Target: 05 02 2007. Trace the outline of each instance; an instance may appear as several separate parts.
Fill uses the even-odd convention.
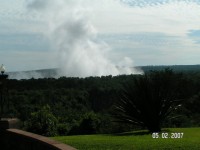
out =
[[[152,138],[156,138],[154,139],[159,138],[163,138],[168,139],[169,138],[174,139],[179,138],[183,138],[184,133],[180,132],[175,133],[177,132],[172,133],[168,133],[162,132],[164,133],[152,133]]]

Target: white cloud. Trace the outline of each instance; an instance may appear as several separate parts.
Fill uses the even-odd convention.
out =
[[[33,1],[33,3],[29,0],[28,8],[39,8],[34,12],[28,13],[25,7],[25,0],[10,0],[1,4],[0,17],[4,17],[4,22],[12,19],[14,23],[17,20],[23,21],[20,25],[25,25],[18,29],[22,31],[26,29],[26,28],[33,32],[33,26],[39,26],[34,30],[40,30],[40,27],[47,25],[42,23],[43,17],[42,12],[38,12],[37,10],[45,6],[52,7],[52,9],[58,9],[49,5],[45,4],[55,3],[55,1],[58,6],[58,8],[63,9],[63,4],[68,9],[72,9],[76,10],[79,15],[83,15],[88,17],[91,22],[97,29],[101,33],[120,33],[143,32],[159,32],[174,35],[185,35],[188,30],[193,29],[199,29],[200,6],[195,0],[179,1],[171,1],[167,0],[163,1],[129,0],[131,1],[125,0],[124,1],[137,5],[142,4],[146,7],[131,7],[127,5],[123,5],[119,0],[77,0],[74,2],[72,0],[60,1],[51,0],[47,1],[39,0]],[[71,8],[72,3],[77,3],[76,4],[76,8]]]
[[[146,7],[131,7],[127,5],[123,5],[119,0],[100,0],[102,1],[94,0],[76,0],[75,2],[71,0],[63,1],[57,1],[53,0],[49,1],[36,0],[33,4],[29,2],[28,8],[35,8],[36,11],[31,13],[30,12],[25,16],[26,20],[34,20],[41,21],[41,25],[44,25],[42,21],[44,19],[42,13],[37,11],[39,9],[46,6],[51,7],[50,9],[58,9],[51,6],[56,4],[61,9],[67,9],[74,10],[81,15],[87,18],[95,27],[101,33],[120,33],[143,32],[159,32],[167,34],[175,35],[179,35],[181,36],[185,35],[188,30],[193,29],[199,29],[198,25],[200,22],[198,18],[200,17],[200,5],[193,0],[188,1],[154,1],[138,0],[140,1],[133,0],[128,3],[135,3],[136,6],[141,3]],[[71,8],[72,5],[76,5],[76,8]],[[153,5],[146,5],[148,4],[155,4]],[[68,14],[62,14],[65,15],[70,15]]]
[[[111,3],[109,7],[105,7],[105,9],[101,10],[101,4],[98,8],[96,5],[92,6],[95,11],[92,20],[99,31],[105,33],[121,33],[144,32],[158,32],[173,35],[184,36],[188,30],[193,29],[198,29],[200,21],[198,18],[200,17],[200,5],[193,3],[187,3],[183,1],[177,2],[172,1],[164,5],[160,5],[141,7],[126,7],[117,3]]]

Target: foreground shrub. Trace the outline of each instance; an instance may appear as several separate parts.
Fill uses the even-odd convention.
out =
[[[57,133],[57,120],[55,116],[52,113],[49,106],[48,105],[43,107],[42,106],[41,110],[37,111],[38,112],[31,113],[31,117],[30,118],[25,124],[26,130],[34,133],[46,136],[55,136]]]
[[[62,123],[61,125],[61,123],[57,125],[57,129],[58,135],[63,136],[68,134],[71,128],[70,125]]]
[[[98,132],[99,131],[100,123],[101,123],[100,119],[98,115],[92,112],[88,112],[90,113],[86,113],[81,120],[80,123],[73,126],[69,134],[94,134]]]
[[[182,93],[185,92],[183,89],[185,83],[183,78],[181,74],[177,74],[168,69],[164,71],[155,71],[148,74],[139,76],[132,81],[134,82],[125,85],[124,89],[120,97],[120,99],[117,103],[115,109],[115,116],[119,122],[132,124],[136,124],[140,126],[145,127],[151,132],[160,132],[162,123],[173,111],[179,107],[182,102]]]

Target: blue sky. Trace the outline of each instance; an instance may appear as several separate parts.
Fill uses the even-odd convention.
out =
[[[94,41],[98,41],[109,49],[106,54],[110,62],[117,66],[121,60],[128,57],[133,61],[133,65],[170,65],[193,64],[200,64],[199,58],[200,54],[200,0],[113,0],[104,0],[100,1],[94,0],[77,0],[77,4],[70,0],[62,0],[63,11],[59,13],[59,7],[54,7],[54,5],[60,6],[59,2],[55,0],[49,0],[48,4],[41,0],[0,0],[0,63],[4,63],[8,71],[16,71],[49,68],[60,67],[59,57],[56,45],[51,39],[60,38],[52,36],[60,36],[55,33],[53,35],[51,29],[55,26],[51,22],[63,23],[59,20],[66,17],[63,15],[70,16],[69,11],[65,12],[65,8],[69,8],[76,12],[81,21],[86,20],[83,24],[87,22],[94,30],[86,34]],[[58,14],[60,17],[55,16],[52,14]],[[72,38],[78,35],[71,35]],[[48,21],[53,18],[53,21]],[[76,30],[79,30],[77,25]],[[51,11],[57,13],[50,13]],[[51,34],[51,38],[48,37]],[[71,32],[75,34],[76,32]],[[70,37],[62,36],[68,38]]]

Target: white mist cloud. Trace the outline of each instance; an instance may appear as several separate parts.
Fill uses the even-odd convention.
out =
[[[85,6],[85,1],[80,0],[75,2],[70,0],[66,1],[62,0],[58,1],[54,0],[49,1],[36,0],[29,2],[28,7],[35,10],[39,13],[42,13],[43,21],[48,25],[44,33],[50,40],[54,49],[58,52],[59,56],[58,57],[62,71],[61,74],[68,76],[79,76],[84,77],[89,76],[114,75],[124,74],[139,73],[138,71],[131,68],[129,68],[134,66],[121,66],[120,69],[108,59],[108,57],[110,48],[105,42],[101,41],[97,38],[97,32],[95,28],[88,18],[88,11],[92,13],[92,10],[86,4]],[[127,61],[127,57],[124,59]],[[94,4],[96,5],[97,0]],[[106,4],[104,0],[105,5]]]

